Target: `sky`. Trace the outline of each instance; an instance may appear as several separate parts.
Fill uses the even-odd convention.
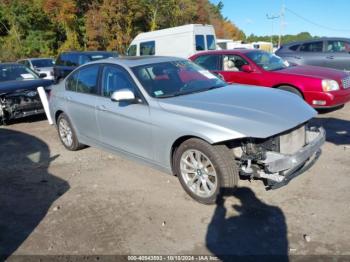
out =
[[[248,35],[252,33],[256,35],[271,35],[273,23],[273,34],[279,34],[280,30],[280,19],[267,19],[267,14],[271,17],[280,15],[283,6],[285,6],[285,13],[282,34],[295,34],[306,31],[316,36],[341,37],[345,37],[350,38],[350,0],[223,0],[224,7],[222,11],[223,15],[229,19]],[[212,3],[217,4],[220,0],[211,0]]]

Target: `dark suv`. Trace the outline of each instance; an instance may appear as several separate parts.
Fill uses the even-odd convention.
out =
[[[328,67],[343,70],[350,71],[350,39],[344,38],[321,38],[300,42],[294,42],[284,45],[276,51],[276,55],[280,56],[289,62],[293,64],[302,65],[310,65]]]
[[[55,82],[57,83],[64,78],[77,67],[83,64],[93,61],[107,58],[112,57],[118,57],[118,52],[96,51],[86,51],[82,52],[76,51],[70,52],[64,52],[59,55],[57,59],[53,68]]]

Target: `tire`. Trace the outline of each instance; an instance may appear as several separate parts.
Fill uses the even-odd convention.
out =
[[[174,155],[174,169],[184,190],[194,199],[199,202],[205,204],[215,204],[217,200],[218,196],[222,194],[224,190],[232,190],[237,187],[239,176],[239,172],[233,156],[229,149],[224,145],[211,145],[201,139],[191,138],[182,143],[176,151]],[[206,167],[194,164],[199,162],[193,161],[199,158],[201,163],[206,163]],[[210,193],[207,192],[209,188]],[[191,159],[191,153],[193,158]]]
[[[291,86],[282,86],[278,87],[278,89],[293,93],[294,94],[295,94],[301,98],[304,99],[304,98],[301,92],[297,89]]]
[[[61,113],[58,117],[57,122],[57,127],[58,135],[62,144],[63,144],[65,148],[71,151],[76,151],[81,149],[85,146],[82,144],[80,144],[77,138],[76,134],[68,117],[65,113]]]

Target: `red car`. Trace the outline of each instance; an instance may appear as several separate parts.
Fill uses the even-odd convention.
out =
[[[222,50],[202,52],[190,57],[191,60],[208,70],[220,76],[227,82],[276,88],[295,93],[304,99],[307,103],[316,108],[329,108],[341,106],[350,100],[350,74],[344,71],[312,66],[293,66],[289,64],[281,58],[273,54],[259,50],[242,49],[238,50]]]

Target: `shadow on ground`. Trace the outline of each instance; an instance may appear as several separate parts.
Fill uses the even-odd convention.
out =
[[[31,123],[40,121],[47,120],[47,118],[45,114],[37,114],[39,115],[34,115],[21,118],[12,120],[7,120],[5,126],[9,126],[20,123]],[[1,123],[0,121],[0,125],[1,127]]]
[[[0,261],[11,255],[27,238],[45,216],[52,203],[56,200],[69,189],[69,185],[66,181],[56,177],[48,173],[48,168],[51,161],[56,157],[50,157],[50,151],[47,144],[37,138],[30,135],[8,129],[0,128],[0,232]]]
[[[226,190],[226,194],[217,198],[217,205],[214,214],[208,228],[206,238],[206,246],[210,252],[221,260],[226,261],[288,261],[288,251],[287,228],[284,215],[281,209],[275,206],[267,205],[259,200],[251,189],[244,187],[231,192]],[[232,196],[236,198],[240,201],[240,205],[230,205],[227,196]]]
[[[312,123],[317,126],[322,126],[325,128],[326,132],[326,139],[327,141],[336,145],[349,145],[350,143],[350,121],[336,118],[332,117],[319,117],[321,118],[316,118],[312,120]]]

